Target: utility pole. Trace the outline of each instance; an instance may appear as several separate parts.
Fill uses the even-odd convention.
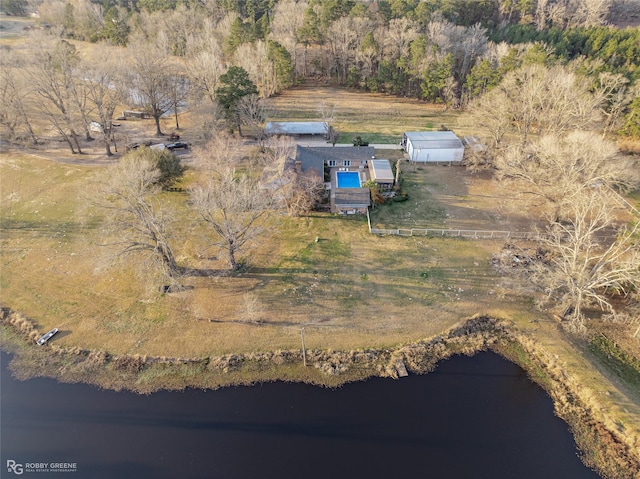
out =
[[[302,348],[303,359],[303,363],[305,367],[307,366],[306,357],[306,352],[304,340],[304,332],[305,328],[303,326],[300,330],[301,334]]]

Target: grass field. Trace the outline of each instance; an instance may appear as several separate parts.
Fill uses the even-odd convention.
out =
[[[442,106],[427,104],[416,99],[398,98],[380,94],[363,93],[342,88],[324,87],[305,88],[305,86],[288,90],[268,101],[269,107],[269,118],[280,121],[322,121],[321,107],[335,112],[332,124],[340,134],[339,143],[351,143],[354,137],[359,136],[366,142],[399,144],[403,132],[430,129],[448,128],[453,130],[460,135],[468,134],[472,131],[460,119],[460,113],[452,110],[446,111]]]
[[[493,309],[495,284],[499,281],[489,264],[490,252],[500,245],[456,240],[382,238],[369,235],[364,218],[345,219],[321,214],[295,219],[283,218],[276,231],[251,255],[249,271],[229,277],[185,277],[192,290],[164,296],[141,287],[140,277],[125,264],[105,271],[97,268],[106,254],[99,226],[100,212],[90,206],[91,183],[103,168],[60,164],[42,159],[4,154],[0,166],[2,193],[2,303],[35,319],[42,330],[57,326],[63,331],[58,340],[62,343],[129,353],[179,355],[213,355],[236,351],[285,349],[298,346],[300,326],[306,326],[308,347],[342,349],[395,344],[434,334],[470,314]],[[207,249],[204,234],[184,205],[187,195],[167,192],[164,199],[175,204],[180,219],[176,224],[175,247],[180,263],[194,267],[220,269],[227,266]]]
[[[390,347],[439,334],[475,312],[510,319],[526,335],[562,365],[562,372],[592,395],[594,408],[609,428],[629,437],[640,437],[640,393],[635,382],[629,384],[599,359],[611,357],[611,349],[600,348],[595,354],[585,345],[571,342],[548,314],[534,309],[533,300],[507,277],[498,275],[491,266],[490,257],[503,243],[452,239],[381,237],[369,235],[365,219],[316,214],[300,218],[284,218],[250,255],[248,269],[233,275],[185,277],[183,282],[192,289],[166,295],[144,285],[143,275],[134,262],[124,262],[106,270],[103,266],[110,252],[100,227],[103,213],[91,206],[95,178],[103,173],[107,161],[97,141],[81,157],[69,155],[62,145],[52,143],[41,146],[36,156],[16,150],[0,151],[0,301],[3,307],[10,307],[31,318],[42,332],[57,326],[61,331],[54,339],[61,346],[101,349],[115,355],[123,353],[177,357],[206,357],[232,353],[294,349],[300,347],[300,328],[304,327],[307,349],[348,350],[370,347]],[[372,224],[379,227],[431,227],[528,231],[531,227],[526,208],[484,174],[471,174],[458,167],[404,165],[403,175],[408,201],[381,206],[372,212]],[[450,128],[460,136],[479,133],[468,125],[463,114],[420,102],[329,87],[293,89],[269,100],[272,120],[322,120],[318,105],[336,105],[335,126],[345,144],[356,136],[373,143],[398,143],[403,131]],[[224,270],[226,263],[207,247],[206,233],[186,207],[185,193],[165,193],[161,199],[177,210],[173,245],[180,265],[201,269]],[[153,137],[152,121],[123,122],[119,136],[122,142]],[[189,114],[181,121],[183,138],[191,142]],[[16,41],[20,26],[11,24],[17,36],[3,38],[4,45]],[[260,379],[276,379],[275,372],[260,371]],[[305,378],[312,367],[286,377]],[[623,345],[628,351],[639,346],[631,340]],[[639,191],[629,197],[634,204],[640,204]],[[389,150],[390,160],[396,160],[400,153]],[[170,132],[173,124],[167,119],[165,129]]]

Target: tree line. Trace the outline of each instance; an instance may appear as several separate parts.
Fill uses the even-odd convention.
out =
[[[323,78],[338,85],[417,98],[453,107],[463,106],[497,85],[507,73],[530,63],[574,65],[575,71],[597,85],[599,73],[606,72],[625,77],[629,87],[634,86],[640,69],[640,31],[633,29],[622,30],[606,26],[614,5],[613,0],[463,0],[379,0],[367,3],[353,0],[226,0],[221,2],[161,0],[114,1],[69,0],[41,3],[38,7],[41,24],[56,28],[61,37],[117,45],[160,45],[163,51],[191,74],[189,87],[198,88],[211,95],[221,74],[232,65],[246,69],[262,97],[268,97],[297,82],[312,78]],[[628,102],[623,111],[625,120],[618,130],[627,135],[638,135],[638,103]]]
[[[241,131],[241,124],[264,121],[264,114],[258,98],[258,89],[244,68],[232,65],[225,71],[223,65],[211,60],[210,52],[202,51],[185,65],[167,53],[161,40],[153,42],[136,39],[124,49],[115,49],[106,45],[96,45],[89,54],[82,54],[74,44],[67,40],[42,32],[34,32],[21,50],[10,50],[0,57],[0,96],[3,106],[0,116],[0,124],[5,130],[7,139],[36,145],[46,130],[51,130],[67,144],[72,153],[83,153],[82,142],[93,140],[96,134],[103,142],[107,156],[113,155],[112,147],[117,146],[114,125],[115,109],[125,104],[140,109],[155,119],[156,136],[164,136],[159,118],[168,113],[174,113],[176,128],[179,128],[179,113],[189,104],[201,106],[191,109],[201,114],[202,129],[209,135],[226,124]]]
[[[174,96],[189,93],[191,101],[212,100],[221,75],[232,65],[245,69],[261,97],[268,97],[297,82],[311,78],[323,78],[338,85],[417,98],[453,107],[464,106],[499,84],[507,73],[530,64],[565,65],[590,81],[592,90],[601,87],[600,80],[604,72],[624,78],[614,86],[610,83],[603,87],[612,89],[610,96],[633,96],[640,65],[640,31],[633,29],[622,30],[602,25],[607,19],[613,2],[606,0],[539,1],[515,2],[508,0],[431,0],[420,2],[401,0],[363,3],[352,0],[308,0],[197,2],[151,1],[127,2],[73,0],[42,3],[38,8],[41,24],[57,37],[129,46],[125,58],[135,60],[129,69],[140,70],[135,64],[142,50],[152,53],[158,68],[174,71],[166,81],[173,84]],[[620,122],[613,125],[620,133],[636,137],[640,132],[638,119],[640,104],[632,99],[623,104],[618,102]]]

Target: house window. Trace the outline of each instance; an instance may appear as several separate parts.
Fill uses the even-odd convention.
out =
[[[328,166],[331,167],[335,167],[337,165],[337,161],[335,160],[328,160]]]
[[[351,160],[344,160],[343,163],[344,166],[351,166]]]

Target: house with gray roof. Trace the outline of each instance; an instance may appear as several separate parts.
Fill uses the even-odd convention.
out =
[[[375,155],[375,147],[359,147],[355,146],[351,147],[309,147],[297,146],[296,155],[296,160],[301,161],[303,165],[321,160],[327,168],[341,167],[354,167],[358,168],[362,165],[366,165],[367,161]]]
[[[361,187],[368,178],[367,162],[374,156],[376,150],[372,147],[305,147],[297,145],[295,158],[288,159],[285,165],[285,170],[324,183],[325,189],[329,194],[331,212],[347,214],[365,213],[370,205],[370,189]],[[348,177],[349,181],[338,182],[338,177]]]

